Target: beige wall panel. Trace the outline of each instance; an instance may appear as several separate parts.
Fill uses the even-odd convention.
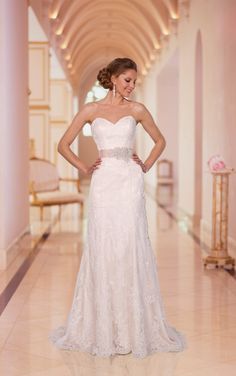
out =
[[[31,109],[29,117],[30,129],[30,139],[34,139],[35,140],[34,145],[35,143],[35,153],[37,157],[49,159],[49,114],[47,110],[42,111],[32,110]]]
[[[50,160],[58,166],[59,175],[62,177],[77,177],[78,175],[78,171],[66,160],[58,153],[57,148],[58,144],[66,129],[66,125],[51,123],[50,136],[50,145],[51,145],[50,149],[51,151],[50,156]],[[76,140],[72,143],[71,148],[76,155],[78,155],[78,139],[74,139]]]
[[[64,123],[70,122],[72,115],[72,91],[67,81],[65,80],[51,80],[50,85],[50,93],[51,99],[50,103],[51,107],[51,120],[54,122],[66,122]]]
[[[51,100],[50,105],[51,109],[50,114],[50,160],[58,166],[59,173],[61,177],[77,177],[78,173],[76,169],[71,165],[58,153],[57,148],[59,142],[64,133],[71,123],[73,116],[73,93],[71,88],[67,81],[63,79],[51,79],[50,84],[50,96]],[[71,148],[78,156],[78,139],[76,139],[71,146]]]
[[[30,105],[36,105],[45,106],[49,104],[49,44],[46,42],[30,42],[29,45],[29,87],[31,91],[30,100]]]

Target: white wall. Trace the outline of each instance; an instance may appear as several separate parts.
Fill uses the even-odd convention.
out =
[[[179,85],[179,79],[178,74],[179,70],[178,59],[178,52],[176,51],[159,73],[156,80],[157,90],[157,122],[164,134],[166,141],[166,147],[160,157],[160,159],[165,158],[169,159],[173,164],[173,173],[175,185],[175,192],[177,191],[178,185],[178,113],[179,99],[178,95]]]
[[[36,16],[34,12],[30,6],[28,9],[28,40],[31,41],[37,41],[41,42],[45,41],[46,43],[48,40],[48,39]]]
[[[177,70],[176,64],[178,64],[177,52],[177,40],[175,35],[172,35],[168,45],[163,46],[163,56],[157,55],[153,64],[139,89],[139,100],[144,103],[151,113],[155,122],[160,130],[167,139],[168,144],[159,159],[161,159],[165,157],[173,160],[178,159],[177,152],[177,140],[175,150],[172,150],[171,144],[175,141],[171,136],[171,127],[174,127],[175,136],[177,134],[178,122],[178,118],[172,123],[178,112],[178,101],[174,95],[178,95],[178,77],[175,77],[174,82],[172,80],[170,76],[168,80],[169,73],[173,78],[173,76]],[[143,129],[139,129],[137,134],[138,136],[138,148],[144,160],[147,158],[154,144],[149,135],[143,130]],[[145,176],[145,181],[150,188],[155,190],[157,182],[157,166],[155,163]],[[168,106],[168,92],[172,90],[171,104]],[[177,177],[178,163],[176,163],[175,169]]]
[[[164,113],[158,115],[160,101],[166,101],[166,112],[168,108],[168,87],[171,87],[173,77],[166,77],[161,89],[162,74],[167,68],[171,58],[177,48],[179,57],[179,82],[178,93],[179,99],[178,152],[179,208],[194,218],[196,210],[195,197],[199,188],[196,184],[198,173],[196,173],[196,147],[198,147],[199,137],[195,129],[196,119],[196,96],[197,92],[195,76],[196,68],[196,46],[197,36],[200,32],[202,44],[202,160],[200,168],[202,175],[201,193],[202,197],[202,226],[210,230],[212,211],[212,177],[208,172],[207,161],[211,155],[218,153],[222,154],[228,166],[236,168],[236,154],[234,150],[234,141],[236,137],[236,128],[235,124],[236,114],[235,100],[236,96],[236,72],[235,68],[236,54],[236,37],[235,28],[236,0],[191,0],[190,4],[189,15],[184,17],[182,10],[178,22],[177,36],[171,35],[168,42],[160,56],[156,61],[142,86],[143,96],[143,101],[151,110],[161,129],[165,135],[166,122],[171,124],[171,118],[165,119]],[[236,197],[236,175],[231,175],[230,180],[229,211],[229,236],[236,241],[235,229],[236,215],[235,201]],[[156,183],[153,172],[144,177],[153,187]],[[143,145],[139,147],[147,152],[151,146],[145,135]],[[171,110],[175,104],[171,103]],[[165,107],[162,103],[161,108]]]
[[[195,65],[195,51],[197,34],[199,30],[202,38],[203,56],[203,150],[202,161],[203,181],[202,224],[211,227],[212,189],[212,178],[207,172],[207,161],[211,155],[219,153],[224,156],[228,165],[236,167],[236,156],[233,150],[233,141],[236,135],[235,118],[235,109],[236,81],[234,65],[236,58],[236,38],[233,32],[233,15],[236,11],[236,2],[232,0],[223,1],[219,0],[198,1],[194,0],[191,5],[189,18],[181,21],[179,29],[180,63],[180,133],[179,138],[180,178],[180,196],[179,205],[190,214],[194,215],[194,191],[195,187],[194,174],[194,121],[195,117],[194,106],[195,83],[194,79]],[[229,206],[230,212],[229,231],[230,235],[235,237],[235,228],[236,214],[234,209],[236,182],[235,176],[231,180]]]

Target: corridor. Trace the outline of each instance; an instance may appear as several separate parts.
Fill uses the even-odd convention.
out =
[[[235,149],[236,129],[236,35],[235,30],[236,0],[0,0],[0,245],[0,376],[236,376],[236,157]],[[117,257],[113,263],[116,281],[128,275],[130,283],[120,284],[120,304],[116,304],[117,319],[110,315],[112,325],[102,328],[100,338],[104,348],[104,330],[110,331],[106,342],[113,345],[113,324],[133,324],[132,333],[141,347],[145,341],[138,340],[144,324],[135,325],[134,314],[125,308],[130,296],[141,298],[134,312],[141,317],[144,297],[151,296],[150,290],[142,294],[143,286],[150,288],[153,279],[146,249],[150,250],[146,228],[156,257],[161,294],[168,323],[186,336],[187,349],[177,353],[157,353],[140,360],[131,354],[104,358],[81,352],[60,351],[48,340],[49,332],[66,322],[71,305],[87,235],[88,215],[88,196],[91,179],[90,173],[100,153],[128,161],[131,150],[136,151],[142,171],[134,166],[127,172],[119,161],[118,169],[107,167],[93,185],[94,208],[115,202],[117,207],[112,206],[110,218],[106,211],[93,214],[93,255],[105,253]],[[112,299],[103,299],[107,279],[113,287],[113,268],[107,268],[111,277],[100,282],[100,260],[108,259],[92,257],[98,265],[91,278],[98,277],[90,295],[96,290],[101,309],[113,303],[113,291],[109,290]],[[160,310],[146,305],[149,333],[145,339],[163,344],[152,327],[160,327]],[[76,162],[71,164],[58,148],[61,139],[73,122],[75,139],[64,143]],[[85,331],[100,328],[93,309],[86,311],[87,330],[84,324]],[[130,344],[125,335],[130,331],[125,329],[119,332],[127,350]],[[123,265],[129,270],[135,270],[138,287],[134,293],[134,273],[124,273]],[[92,111],[78,121],[77,115],[85,107]],[[117,272],[121,253],[128,257]],[[148,227],[143,202],[145,188]],[[154,303],[160,302],[159,291],[154,295]],[[109,126],[117,129],[111,137]],[[175,344],[171,335],[168,339],[171,346]],[[132,295],[125,287],[131,285]],[[100,315],[102,324],[106,315]],[[91,128],[96,124],[98,132]]]
[[[47,337],[50,330],[65,322],[71,304],[75,282],[86,236],[86,215],[82,224],[74,218],[68,219],[69,207],[63,211],[61,223],[57,221],[52,227],[49,235],[42,243],[32,263],[0,317],[0,374],[6,376],[79,376],[106,375],[127,376],[221,376],[226,373],[230,376],[234,376],[236,368],[236,352],[235,348],[236,332],[235,310],[236,306],[236,280],[229,272],[222,270],[206,270],[203,266],[202,257],[206,255],[203,245],[199,245],[198,238],[186,224],[184,218],[177,220],[173,206],[159,207],[154,197],[146,191],[146,205],[148,217],[150,238],[157,260],[161,290],[169,323],[184,333],[188,343],[188,349],[181,353],[162,353],[154,354],[143,359],[138,359],[129,354],[105,358],[94,357],[86,353],[59,351],[49,342]],[[0,273],[1,292],[8,279],[8,271]],[[45,230],[49,226],[45,222]],[[39,233],[38,229],[34,232]]]

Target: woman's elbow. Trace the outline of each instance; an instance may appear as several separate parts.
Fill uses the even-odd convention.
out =
[[[166,139],[163,137],[161,137],[162,150],[163,149],[164,150],[166,146]]]
[[[60,141],[58,144],[57,149],[58,153],[62,155],[63,155],[64,147],[63,142]]]

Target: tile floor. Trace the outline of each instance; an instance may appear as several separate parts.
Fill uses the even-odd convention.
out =
[[[236,280],[224,270],[205,270],[202,265],[202,253],[194,239],[161,209],[156,204],[152,197],[146,194],[146,203],[149,225],[149,235],[157,255],[159,276],[165,308],[169,323],[187,335],[188,348],[184,352],[174,353],[154,354],[144,359],[133,358],[131,354],[105,358],[94,357],[86,353],[59,351],[49,342],[47,336],[51,329],[63,323],[69,310],[73,294],[73,289],[81,257],[84,238],[86,234],[86,217],[82,225],[74,219],[70,221],[68,215],[53,227],[51,234],[44,244],[0,317],[0,376],[90,376],[94,375],[103,376],[107,375],[124,376],[128,375],[139,376],[221,376],[236,376]]]

